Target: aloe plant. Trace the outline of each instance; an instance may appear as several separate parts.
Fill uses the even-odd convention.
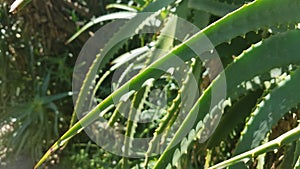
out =
[[[142,17],[135,20],[129,20],[114,33],[90,65],[77,98],[70,129],[54,143],[37,164],[35,168],[41,166],[53,152],[66,144],[70,139],[96,121],[100,116],[108,119],[109,126],[113,127],[117,124],[124,127],[123,131],[127,137],[124,141],[124,156],[115,167],[130,168],[138,167],[153,168],[197,168],[197,161],[190,165],[185,164],[184,160],[186,156],[192,157],[205,156],[205,152],[216,153],[215,148],[222,148],[221,144],[230,139],[234,144],[228,152],[227,160],[218,164],[218,160],[209,158],[212,154],[207,153],[205,166],[212,168],[226,167],[233,168],[245,168],[251,164],[244,163],[249,157],[253,161],[259,161],[261,167],[266,164],[266,158],[257,158],[258,155],[265,156],[269,151],[293,145],[294,148],[286,149],[284,157],[292,160],[291,166],[295,168],[299,167],[299,126],[282,134],[277,139],[268,141],[267,137],[274,132],[272,128],[292,110],[296,109],[300,102],[297,92],[300,88],[299,68],[300,58],[299,51],[300,33],[299,29],[300,17],[300,1],[290,0],[259,0],[248,2],[235,0],[229,1],[185,0],[178,2],[171,0],[158,0],[153,2],[145,2],[135,1],[139,5],[129,8],[124,5],[112,5],[107,8],[117,8],[128,10],[123,17],[114,17],[121,13],[110,14],[104,17],[99,17],[98,21],[121,18],[130,18],[141,13]],[[123,74],[126,83],[117,83],[118,88],[94,107],[90,106],[91,110],[75,124],[75,113],[83,111],[81,106],[87,104],[92,106],[89,93],[98,76],[102,77],[91,93],[97,98],[96,93],[104,79],[115,70],[122,66],[127,67]],[[123,36],[132,37],[145,26],[146,20],[157,17],[161,19],[163,28],[157,31],[162,35],[155,34],[150,38],[155,45],[148,45],[144,43],[124,55],[116,56],[119,50],[130,43],[130,38],[120,42],[118,40]],[[182,29],[176,27],[176,22],[172,18],[177,15],[191,21],[200,27],[205,27],[186,40],[179,43],[166,35],[165,31],[171,28]],[[134,145],[131,139],[140,136],[153,136],[146,148],[148,152],[129,152]],[[157,98],[162,96],[152,91],[155,89],[165,91],[164,96],[170,96],[165,105],[159,107],[152,103],[150,97],[152,92]],[[210,62],[214,61],[217,51],[225,68],[214,77],[214,68],[205,70]],[[137,118],[149,111],[157,113],[157,120],[142,125],[135,122]],[[162,66],[166,69],[174,68],[187,77],[179,81],[164,71],[158,71]],[[215,98],[212,97],[216,89],[224,89],[226,95]],[[153,150],[160,149],[159,143],[169,143],[160,154],[152,154]],[[68,44],[82,32],[94,23],[90,22],[68,41]],[[181,110],[187,111],[182,123],[178,124],[176,118],[180,117]],[[139,154],[140,159],[131,159],[126,156],[131,153]],[[137,62],[128,65],[123,60],[125,56]],[[189,95],[196,92],[200,93],[196,100],[189,99]],[[137,74],[131,78],[126,77],[126,73],[138,70]],[[203,153],[192,154],[197,144]],[[124,120],[122,109],[128,110],[128,120]],[[124,96],[132,100],[129,109],[123,107],[128,103]],[[176,56],[183,61],[184,65],[178,65],[175,60]],[[238,40],[246,41],[246,45],[240,47]],[[222,17],[208,25],[213,17]],[[176,125],[179,126],[174,134],[171,129]],[[114,102],[115,98],[120,101],[116,106]],[[140,36],[141,42],[148,37]],[[208,38],[211,45],[204,44]],[[169,51],[163,55],[159,50]],[[106,68],[107,64],[112,64],[111,69]],[[196,88],[191,86],[196,82]],[[292,155],[287,151],[294,151]],[[207,77],[212,78],[208,82]]]

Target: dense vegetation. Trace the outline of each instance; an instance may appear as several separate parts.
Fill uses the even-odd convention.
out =
[[[51,0],[43,1],[33,0],[15,1],[16,5],[9,9],[9,2],[2,0],[0,8],[0,72],[1,108],[0,159],[3,166],[12,165],[12,159],[23,154],[31,154],[32,166],[44,168],[157,168],[248,168],[300,168],[300,130],[298,122],[300,114],[298,107],[300,100],[298,94],[300,87],[300,54],[299,50],[300,34],[300,1],[292,0],[257,0],[253,1],[239,0],[123,0],[117,1],[109,0],[101,1],[93,0],[63,1]],[[99,32],[105,43],[97,50],[97,56],[84,56],[83,60],[77,60],[77,55],[82,56],[81,49],[89,37],[99,37],[96,31],[100,28],[103,32],[106,24],[115,24],[106,35]],[[150,138],[146,144],[136,144],[136,138]],[[125,138],[105,132],[110,129],[116,131]]]

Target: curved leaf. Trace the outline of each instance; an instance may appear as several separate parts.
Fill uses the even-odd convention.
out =
[[[231,12],[240,7],[239,5],[232,4],[228,4],[225,2],[220,2],[217,0],[189,0],[188,6],[193,9],[195,9],[207,12],[217,16],[223,16]]]
[[[172,158],[174,151],[181,149],[179,144],[176,143],[186,130],[192,125],[193,130],[189,134],[189,138],[192,132],[200,132],[200,136],[207,126],[204,125],[205,119],[213,118],[221,115],[215,111],[223,112],[224,110],[222,106],[219,108],[217,104],[210,113],[209,111],[212,89],[223,87],[222,80],[226,75],[228,97],[233,100],[239,97],[241,93],[248,90],[238,85],[243,82],[253,78],[258,74],[262,74],[275,67],[287,65],[294,63],[300,63],[299,50],[298,45],[300,42],[300,30],[290,31],[286,33],[277,35],[270,38],[253,46],[235,59],[236,60],[225,69],[225,74],[220,74],[212,83],[200,98],[186,118],[182,125],[177,132],[166,150],[159,159],[154,168],[163,168],[167,166]],[[223,104],[225,98],[218,98],[219,104]],[[201,125],[201,129],[197,129],[199,125]],[[190,123],[196,121],[195,125]],[[196,134],[192,134],[192,135],[196,136]]]
[[[292,141],[299,140],[300,134],[300,126],[297,127],[289,131],[275,139],[260,146],[251,150],[236,156],[220,163],[211,167],[208,168],[211,169],[215,169],[224,168],[231,165],[246,159],[252,158],[263,153],[273,150],[280,147],[280,146],[285,145],[292,142]]]
[[[65,44],[69,44],[70,43],[86,30],[95,25],[102,22],[117,19],[130,19],[134,17],[138,13],[134,12],[117,12],[115,13],[107,14],[96,18],[86,24],[79,30],[70,38],[67,40]]]
[[[213,45],[217,45],[230,40],[235,37],[260,28],[279,24],[296,23],[300,22],[300,14],[298,10],[300,6],[300,1],[288,0],[284,1],[280,0],[264,0],[266,1],[259,0],[245,5],[234,12],[227,15],[222,19],[211,25],[191,38],[174,49],[168,54],[151,65],[118,90],[113,93],[91,111],[88,115],[83,118],[65,133],[58,142],[54,144],[37,165],[38,166],[55,150],[61,145],[61,141],[64,142],[72,137],[82,129],[81,125],[86,126],[92,122],[98,115],[102,111],[112,104],[112,97],[119,97],[124,93],[126,88],[140,88],[143,82],[149,78],[158,78],[163,72],[158,71],[155,68],[163,65],[167,67],[177,65],[172,61],[174,54],[180,57],[185,61],[194,57],[194,52],[188,49],[187,45],[197,51],[197,53],[202,53],[206,51],[210,51],[212,47],[203,44],[202,42],[209,38]],[[208,95],[211,91],[208,89],[204,95]],[[209,102],[204,101],[203,104],[209,104]],[[203,96],[202,98],[209,97],[207,96]],[[166,63],[170,63],[168,65],[164,65]],[[246,68],[250,66],[243,66]],[[236,69],[234,73],[237,73]]]
[[[272,126],[276,124],[289,110],[297,105],[300,101],[299,97],[294,92],[300,90],[300,72],[299,70],[285,78],[285,80],[279,83],[277,87],[269,92],[264,98],[256,107],[250,118],[247,123],[245,128],[242,132],[239,142],[235,151],[235,153],[240,153],[255,147],[259,145],[266,136],[267,132],[271,130]]]

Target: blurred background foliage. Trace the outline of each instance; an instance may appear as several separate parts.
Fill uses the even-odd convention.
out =
[[[27,6],[15,14],[9,13],[9,8],[13,1],[5,0],[0,0],[0,87],[1,93],[0,102],[1,124],[0,143],[0,158],[1,166],[8,167],[10,163],[16,163],[11,159],[18,159],[23,160],[18,168],[32,168],[34,164],[50,144],[63,132],[69,127],[69,123],[73,109],[73,103],[71,95],[72,85],[72,77],[73,67],[80,50],[84,43],[90,36],[88,31],[84,33],[71,44],[65,45],[66,40],[80,28],[84,24],[92,18],[107,13],[105,6],[114,1],[82,0],[76,1],[64,0],[60,1],[54,0],[34,0]],[[75,168],[82,166],[92,167],[100,163],[87,160],[92,156],[99,156],[100,153],[104,153],[97,147],[89,145],[84,147],[81,143],[89,139],[83,134],[74,140],[72,146],[68,146],[64,152],[66,158],[62,155],[54,157],[49,166],[56,164],[64,159],[60,166],[71,165]],[[97,25],[89,30],[91,32],[98,29],[101,25]],[[81,152],[75,155],[71,152]],[[86,162],[86,166],[81,164]],[[24,160],[22,156],[26,157]]]

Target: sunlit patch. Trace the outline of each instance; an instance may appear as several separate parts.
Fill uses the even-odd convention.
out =
[[[272,34],[273,33],[272,29],[268,29],[268,32]]]
[[[175,68],[173,67],[171,67],[166,71],[172,75],[174,74],[175,70]]]
[[[246,83],[246,90],[250,90],[253,89],[252,83],[249,81],[247,82]]]
[[[259,76],[257,76],[253,78],[254,83],[258,84],[262,84],[261,83]]]
[[[275,78],[280,76],[282,73],[282,69],[280,68],[275,68],[271,70],[270,73],[271,78]]]
[[[280,87],[284,85],[289,81],[291,80],[291,76],[289,75],[287,76],[283,79],[286,79],[278,83],[279,88]]]
[[[17,38],[21,38],[21,34],[17,33],[16,36]]]
[[[5,29],[1,29],[1,33],[4,34],[6,33],[6,30]]]
[[[272,84],[268,81],[266,81],[265,80],[264,85],[266,89],[270,89],[271,85]]]

